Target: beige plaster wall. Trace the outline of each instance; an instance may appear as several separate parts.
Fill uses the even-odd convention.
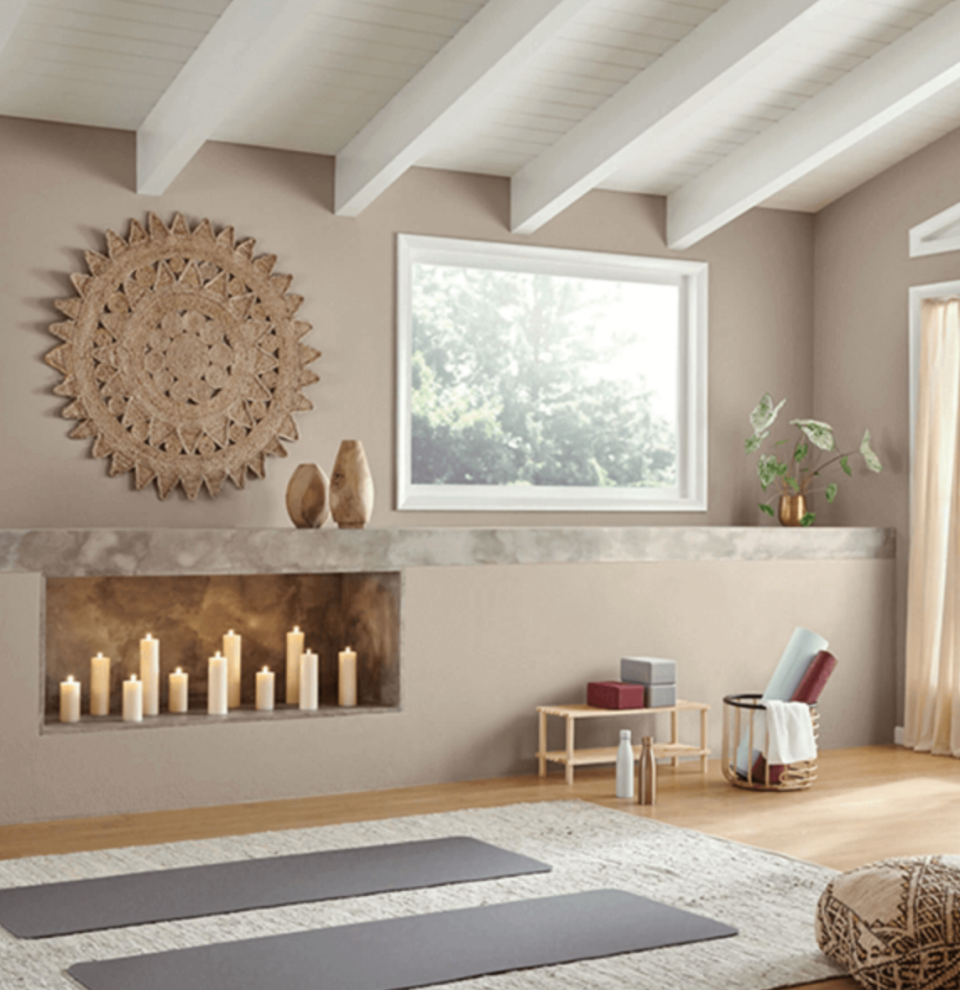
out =
[[[34,575],[0,574],[0,824],[66,817],[224,804],[535,772],[536,705],[583,701],[587,680],[617,678],[621,654],[665,655],[678,659],[681,695],[711,704],[710,744],[719,755],[722,695],[762,690],[794,626],[805,625],[823,633],[841,662],[822,701],[822,746],[828,748],[889,741],[893,720],[892,560],[829,560],[537,565],[415,568],[405,572],[401,711],[276,722],[240,722],[173,729],[123,729],[68,735],[38,734],[39,682],[36,668],[41,580]],[[583,732],[582,742],[612,746],[620,726],[651,730],[650,718],[605,721],[602,734]],[[681,723],[682,738],[696,738],[697,718]],[[659,738],[667,729],[660,715]],[[558,733],[549,745],[562,747]],[[692,763],[679,772],[698,772]]]
[[[131,133],[0,118],[0,441],[0,529],[57,526],[285,526],[284,489],[296,462],[316,461],[330,470],[341,438],[363,439],[378,488],[373,525],[615,524],[742,524],[756,522],[754,481],[741,450],[747,413],[765,388],[812,402],[812,217],[793,213],[756,210],[684,254],[710,263],[709,512],[692,514],[396,513],[393,509],[395,234],[403,232],[665,256],[663,199],[604,192],[592,193],[530,239],[508,234],[508,184],[504,179],[413,169],[357,219],[333,217],[331,158],[220,144],[207,144],[161,198],[139,196],[134,193],[134,137]],[[323,381],[307,391],[317,409],[297,417],[302,435],[286,460],[269,459],[267,478],[238,493],[228,482],[220,498],[189,503],[181,492],[160,503],[152,488],[136,493],[130,476],[108,479],[105,461],[90,458],[90,442],[68,439],[71,423],[59,417],[66,402],[51,393],[60,376],[40,360],[56,341],[45,329],[60,317],[51,301],[74,295],[68,275],[84,270],[83,250],[104,250],[103,229],[126,233],[129,217],[143,220],[151,209],[168,221],[178,209],[194,222],[203,217],[258,239],[258,249],[279,255],[278,270],[294,275],[293,290],[307,297],[301,314],[316,327],[308,340],[325,354],[314,366]]]
[[[755,480],[742,451],[748,412],[763,390],[788,395],[800,406],[815,406],[814,375],[833,381],[813,355],[814,219],[794,212],[753,211],[683,255],[710,262],[709,512],[698,514],[396,513],[393,509],[394,366],[394,244],[397,231],[664,256],[664,203],[660,198],[593,192],[532,238],[513,238],[507,231],[508,185],[495,178],[414,169],[356,220],[332,216],[332,161],[316,156],[209,143],[161,198],[135,195],[133,134],[0,118],[0,527],[264,527],[288,525],[283,494],[294,464],[306,460],[330,467],[342,437],[363,439],[379,493],[372,525],[751,524],[757,521]],[[524,772],[534,767],[536,703],[579,700],[587,679],[617,676],[617,658],[627,651],[677,656],[683,694],[713,704],[712,743],[719,744],[720,698],[727,692],[761,690],[794,625],[810,625],[830,638],[843,663],[824,705],[824,746],[887,741],[893,724],[891,608],[893,567],[889,561],[770,562],[533,566],[411,570],[407,574],[400,714],[150,731],[63,736],[39,735],[39,577],[0,574],[0,822],[219,804]],[[45,328],[58,317],[51,300],[73,294],[68,275],[83,270],[82,251],[102,248],[105,227],[125,233],[128,220],[153,211],[233,225],[293,276],[322,359],[315,365],[323,380],[308,392],[317,409],[299,418],[302,437],[287,460],[269,462],[267,479],[192,504],[179,494],[161,503],[151,490],[136,493],[129,478],[111,479],[83,442],[70,440],[53,387],[59,378],[41,359],[55,342]],[[888,437],[881,432],[881,452],[890,460]]]
[[[898,568],[897,623],[898,711],[902,714],[905,596],[909,539],[909,454],[908,287],[960,278],[960,256],[956,252],[914,259],[908,256],[908,230],[960,200],[960,171],[956,168],[960,147],[960,131],[956,131],[888,170],[823,210],[815,219],[815,261],[814,415],[833,424],[843,445],[857,445],[865,427],[869,427],[885,471],[873,477],[858,463],[853,481],[841,482],[841,493],[833,505],[818,504],[818,519],[829,525],[883,525],[897,528]]]

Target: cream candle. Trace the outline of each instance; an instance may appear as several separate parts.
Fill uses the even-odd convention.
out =
[[[293,630],[287,633],[286,642],[286,664],[285,668],[286,688],[285,700],[287,704],[299,704],[299,683],[300,659],[304,651],[304,634],[296,625]]]
[[[143,682],[137,679],[137,674],[132,674],[129,680],[123,682],[122,711],[122,721],[143,721]]]
[[[140,642],[140,679],[142,683],[143,699],[143,714],[152,716],[159,714],[159,641],[153,638],[151,633],[147,633],[145,637]]]
[[[210,658],[208,664],[208,714],[224,715],[228,713],[228,670],[226,658],[218,651],[215,656]]]
[[[228,633],[223,636],[223,653],[227,659],[228,673],[228,708],[239,708],[241,701],[241,657],[242,637],[231,629]]]
[[[357,654],[349,646],[339,653],[338,702],[340,706],[347,707],[357,706]]]
[[[256,710],[263,711],[274,711],[275,689],[275,674],[265,665],[262,670],[256,673]]]
[[[105,716],[109,714],[110,704],[110,670],[111,660],[98,652],[96,657],[91,658],[90,694],[89,711],[92,716]]]
[[[319,705],[319,673],[318,658],[316,654],[307,650],[301,657],[300,664],[299,691],[299,709],[304,710],[317,710]]]
[[[188,673],[183,671],[181,667],[177,667],[175,671],[169,674],[168,681],[168,710],[172,713],[184,713],[188,711],[188,691],[189,677]]]
[[[67,680],[60,682],[60,709],[59,718],[61,722],[73,723],[80,721],[80,709],[81,703],[80,684],[72,675],[68,675]]]

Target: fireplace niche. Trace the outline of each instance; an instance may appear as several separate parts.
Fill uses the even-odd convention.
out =
[[[42,732],[50,732],[202,724],[395,710],[399,709],[400,572],[46,578]],[[149,632],[160,641],[160,715],[135,723],[123,723],[120,716],[122,681],[139,672],[139,640]],[[222,645],[222,635],[231,629],[242,636],[241,707],[224,716],[207,715],[207,661]],[[318,654],[320,671],[320,710],[301,712],[297,705],[284,704],[286,633],[296,625],[305,633],[305,648]],[[100,652],[111,658],[111,710],[109,716],[89,716],[90,658]],[[337,704],[338,652],[348,646],[357,652],[357,708],[340,708]],[[81,683],[82,717],[80,723],[59,723],[59,683],[71,674]],[[189,674],[189,711],[185,714],[167,713],[168,675],[178,666]],[[255,674],[266,665],[275,672],[276,711],[255,712]]]

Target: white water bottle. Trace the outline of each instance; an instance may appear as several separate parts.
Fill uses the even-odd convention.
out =
[[[634,756],[631,741],[631,731],[623,728],[620,732],[620,740],[617,752],[616,763],[616,798],[634,798]]]

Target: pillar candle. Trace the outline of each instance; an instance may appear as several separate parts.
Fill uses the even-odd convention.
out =
[[[263,711],[274,711],[275,683],[275,674],[266,667],[256,673],[256,710]]]
[[[227,659],[228,669],[228,708],[239,708],[241,701],[241,653],[242,637],[231,629],[228,633],[223,636],[223,653]]]
[[[357,654],[349,646],[339,654],[338,702],[340,706],[347,707],[357,706]]]
[[[299,683],[300,659],[304,651],[304,634],[296,625],[293,630],[287,633],[286,660],[285,674],[286,682],[286,692],[285,699],[287,704],[299,704]]]
[[[60,721],[70,723],[80,721],[80,683],[74,679],[70,674],[66,680],[60,683]]]
[[[317,710],[319,705],[319,671],[317,654],[307,651],[301,655],[299,678],[299,709],[304,710]]]
[[[208,660],[208,714],[226,715],[228,711],[228,673],[227,660],[219,652]]]
[[[109,714],[110,704],[110,658],[98,653],[96,657],[91,658],[90,697],[89,708],[91,716],[105,716]]]
[[[168,708],[171,713],[184,713],[188,711],[188,673],[177,667],[175,671],[170,674],[168,680]]]
[[[159,641],[153,638],[148,632],[140,642],[140,679],[142,683],[143,699],[143,714],[148,715],[159,715]]]
[[[138,680],[136,674],[132,674],[129,680],[123,682],[122,713],[122,721],[142,721],[143,715],[143,682]]]

